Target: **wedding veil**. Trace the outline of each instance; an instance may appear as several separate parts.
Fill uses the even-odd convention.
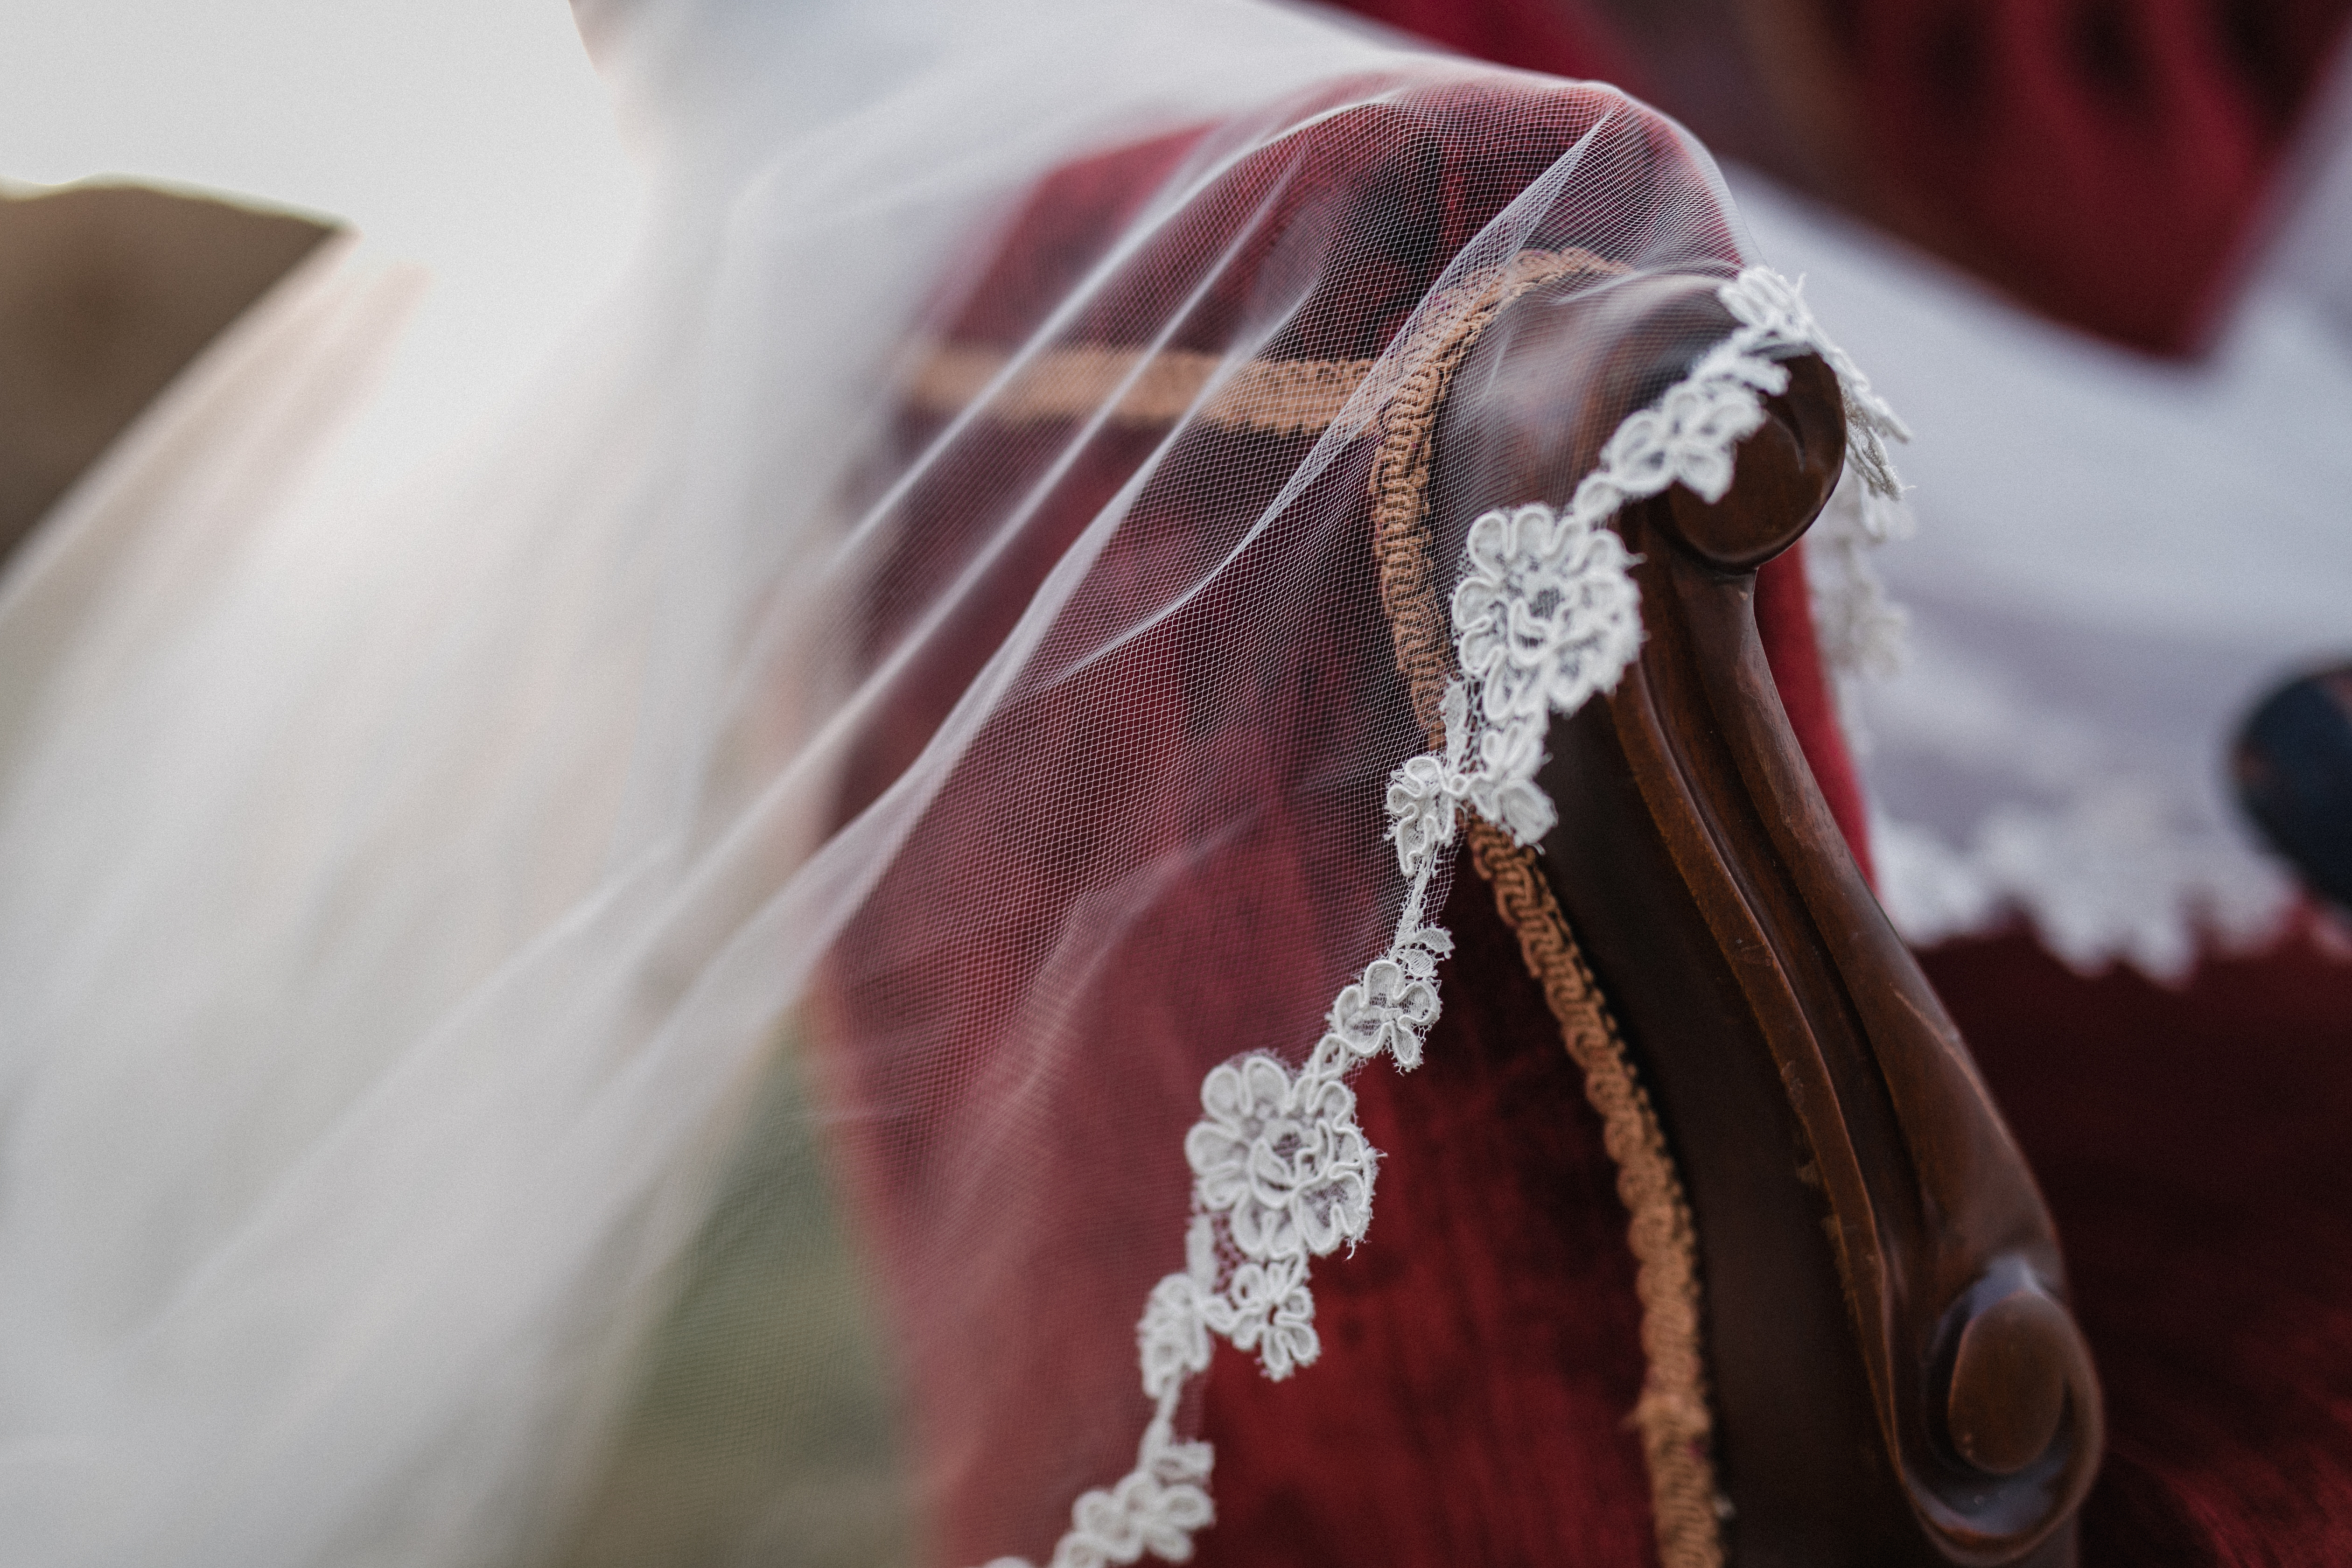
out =
[[[1541,721],[1612,680],[1639,632],[1609,513],[1676,479],[1717,494],[1780,356],[1821,347],[1797,298],[1751,262],[1712,163],[1675,126],[1613,91],[1433,58],[1242,0],[604,0],[582,23],[655,172],[646,240],[631,275],[504,416],[387,487],[336,478],[409,285],[324,256],[237,326],[50,521],[0,588],[0,1553],[23,1564],[406,1564],[620,1560],[630,1500],[675,1494],[784,1561],[1182,1558],[1214,1511],[1196,1373],[1214,1352],[1313,1377],[1312,1273],[1381,1243],[1349,1077],[1411,1067],[1443,990],[1442,896],[1460,812],[1535,833]],[[1723,300],[1723,328],[1685,345],[1561,511],[1427,517],[1414,446],[1471,333],[1521,297],[1592,323],[1661,279]],[[710,1472],[747,1455],[771,1467],[740,1487]]]

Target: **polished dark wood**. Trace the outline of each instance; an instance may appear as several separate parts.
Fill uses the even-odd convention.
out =
[[[124,184],[85,184],[0,199],[0,559],[4,559],[74,482],[198,353],[333,230],[320,223],[226,202]]]
[[[1741,1565],[2063,1564],[2073,1562],[2073,1519],[2102,1451],[2101,1398],[2085,1346],[2066,1310],[2063,1262],[2042,1197],[1948,1016],[1864,881],[1790,731],[1755,626],[1753,569],[1800,537],[1825,500],[1843,459],[1843,411],[1829,368],[1811,355],[1790,361],[1790,385],[1739,453],[1732,492],[1712,506],[1683,489],[1626,509],[1617,524],[1639,560],[1646,643],[1615,693],[1554,726],[1545,783],[1560,817],[1542,848],[1546,873],[1617,1016],[1664,1122],[1696,1219],[1716,1442],[1731,1562]],[[1648,401],[1729,325],[1706,279],[1650,279],[1581,296],[1533,296],[1491,329],[1463,374],[1441,433],[1434,516],[1459,519],[1534,496],[1561,501],[1622,412]]]

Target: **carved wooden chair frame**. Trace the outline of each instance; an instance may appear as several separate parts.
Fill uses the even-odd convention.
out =
[[[1474,838],[1476,858],[1540,975],[1562,963],[1532,944],[1564,942],[1587,989],[1584,1047],[1568,1012],[1561,1018],[1606,1121],[1609,1071],[1626,1075],[1653,1116],[1684,1201],[1727,1557],[1734,1563],[2070,1563],[2074,1518],[2102,1453],[2101,1398],[2086,1347],[2065,1307],[2064,1270],[2048,1210],[1950,1020],[1865,883],[1790,727],[1756,626],[1756,568],[1795,543],[1824,505],[1844,463],[1845,420],[1835,374],[1807,355],[1737,457],[1734,488],[1711,506],[1681,487],[1623,510],[1615,526],[1636,554],[1646,641],[1616,691],[1553,725],[1544,784],[1559,811],[1541,853],[1516,852],[1499,832]],[[1655,279],[1580,305],[1535,291],[1510,307],[1471,353],[1439,432],[1432,514],[1455,517],[1520,500],[1562,501],[1621,414],[1643,405],[1731,322],[1705,279]]]

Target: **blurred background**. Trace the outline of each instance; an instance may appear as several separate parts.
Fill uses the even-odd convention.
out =
[[[2325,113],[2350,6],[2338,0],[1341,0],[1346,8],[1474,54],[1558,74],[1608,79],[1681,119],[1721,157],[1739,161],[1943,258],[2047,316],[2120,343],[2172,355],[2210,347],[2237,285],[2313,174],[2312,121]]]
[[[422,0],[397,5],[321,5],[300,0],[11,0],[0,16],[0,538],[13,541],[165,380],[331,228],[356,231],[377,258],[424,266],[432,276],[382,395],[400,416],[374,421],[385,466],[453,439],[516,389],[625,264],[640,216],[641,183],[563,0]],[[44,200],[59,187],[127,183],[159,193],[145,200],[80,191]],[[226,198],[233,206],[195,208],[161,196]]]

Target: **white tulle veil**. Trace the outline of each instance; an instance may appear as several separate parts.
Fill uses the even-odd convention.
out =
[[[1582,694],[1614,675],[1634,635],[1598,531],[1617,500],[1678,478],[1720,490],[1729,443],[1810,325],[1746,260],[1714,169],[1680,132],[1618,96],[1420,56],[1243,0],[604,0],[581,20],[655,174],[646,239],[631,275],[504,416],[388,485],[338,468],[414,283],[331,247],[234,328],[53,517],[0,587],[0,1563],[276,1566],[661,1561],[935,1561],[1177,1555],[1208,1509],[1185,1380],[1213,1331],[1281,1372],[1308,1359],[1307,1263],[1364,1233],[1374,1161],[1345,1114],[1347,1055],[1417,1051],[1454,810],[1532,813],[1506,789],[1559,686],[1457,688],[1432,731],[1399,668],[1362,521],[1389,406],[1474,310],[1536,287],[1573,299],[1664,271],[1718,285],[1744,325],[1564,514],[1472,538],[1592,574]],[[1444,253],[1381,259],[1416,214],[1317,205],[1346,165],[1266,163],[1355,115],[1433,116],[1437,147],[1483,156],[1444,117],[1465,93],[1491,116],[1495,168],[1521,122],[1558,137]],[[1216,1182],[1215,1119],[1242,1127],[1267,1094],[1330,1146],[1298,1239]],[[1116,149],[1171,148],[1045,283],[1021,271],[1042,179]],[[1314,930],[1278,926],[1251,847],[1280,823]],[[1350,347],[1328,313],[1385,287],[1389,326]],[[1116,446],[1124,477],[1067,517],[1072,474]],[[1298,682],[1327,657],[1355,683],[1308,701]],[[1470,517],[1437,520],[1446,594]],[[1146,278],[1170,244],[1192,274]]]

